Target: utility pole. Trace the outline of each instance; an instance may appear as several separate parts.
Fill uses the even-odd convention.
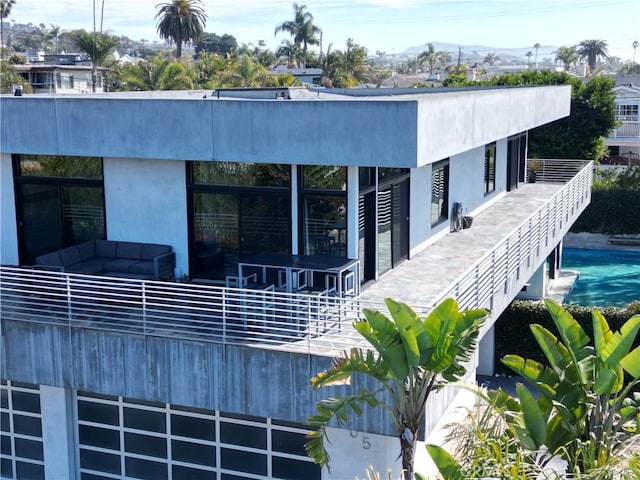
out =
[[[461,47],[459,47],[459,51],[457,64],[457,68],[458,74],[460,70],[461,58]]]

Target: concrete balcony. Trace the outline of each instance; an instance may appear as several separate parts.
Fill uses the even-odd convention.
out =
[[[87,276],[0,266],[0,290],[1,346],[0,377],[32,383],[52,385],[178,404],[304,422],[317,395],[308,388],[309,377],[328,367],[336,356],[356,345],[366,346],[351,325],[366,307],[382,309],[386,296],[406,302],[423,314],[445,297],[455,296],[462,308],[489,307],[493,312],[482,333],[488,333],[493,322],[555,248],[590,200],[593,163],[584,161],[545,160],[542,182],[521,185],[475,214],[472,228],[446,234],[355,297],[299,294],[181,283],[145,281]],[[355,430],[386,434],[393,433],[393,427],[376,415],[366,415],[354,421]],[[425,428],[428,432],[450,403],[449,392],[433,398]],[[376,387],[365,380],[353,383],[352,388]],[[272,378],[278,378],[278,388],[274,391]]]
[[[476,215],[471,228],[447,234],[421,252],[387,274],[356,297],[342,297],[329,294],[300,294],[183,283],[158,282],[90,276],[3,266],[0,270],[2,319],[61,325],[71,328],[93,329],[147,336],[193,339],[217,343],[244,344],[304,353],[333,356],[358,341],[350,325],[363,308],[382,308],[384,298],[390,297],[407,303],[420,311],[427,311],[444,298],[455,297],[462,308],[486,307],[499,314],[512,298],[510,292],[517,292],[561,239],[589,202],[592,176],[590,162],[559,160],[545,160],[536,184],[523,184],[515,191],[508,193]]]

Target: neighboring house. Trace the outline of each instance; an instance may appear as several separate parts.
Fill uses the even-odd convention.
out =
[[[544,295],[547,265],[557,266],[563,236],[591,200],[592,163],[587,161],[543,161],[535,183],[525,183],[528,130],[569,115],[570,86],[540,86],[512,88],[341,90],[265,89],[262,99],[252,90],[120,93],[59,97],[45,95],[1,96],[2,123],[0,142],[0,260],[2,476],[7,478],[278,479],[346,479],[364,475],[366,466],[399,471],[399,447],[392,424],[382,411],[366,411],[346,428],[329,431],[332,472],[321,470],[304,454],[305,423],[316,401],[341,391],[375,385],[356,377],[350,386],[312,393],[309,378],[328,367],[343,351],[362,342],[351,325],[365,307],[382,308],[385,296],[404,301],[423,314],[444,298],[455,296],[462,308],[487,307],[492,311],[467,378],[493,373],[493,321],[526,286],[527,295]],[[31,268],[39,255],[88,240],[102,239],[170,245],[176,254],[175,281],[147,281],[133,275],[85,275]],[[428,435],[446,411],[460,400],[455,389],[446,389],[430,399],[423,434]],[[460,230],[455,210],[474,218],[470,228]],[[418,447],[418,472],[427,453]]]
[[[286,74],[288,73],[292,75],[303,84],[316,85],[320,85],[323,74],[322,68],[291,68],[284,65],[277,65],[273,70],[274,73],[279,74]]]
[[[616,120],[620,123],[617,127],[611,131],[605,142],[610,152],[609,157],[612,164],[617,165],[621,165],[640,164],[640,87],[632,84],[618,85],[612,88],[616,95],[615,103],[616,113]]]
[[[39,94],[67,94],[92,93],[91,66],[77,65],[57,65],[35,64],[27,64],[23,65],[15,65],[16,70],[31,84],[34,93]],[[102,92],[103,86],[103,72],[108,70],[99,66],[98,70],[97,89]]]

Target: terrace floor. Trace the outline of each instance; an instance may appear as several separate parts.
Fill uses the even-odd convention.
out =
[[[421,252],[381,277],[378,281],[362,291],[360,297],[364,303],[373,302],[380,302],[389,297],[406,303],[414,307],[429,306],[461,276],[536,211],[550,200],[564,185],[548,183],[520,184],[517,190],[509,192],[474,217],[471,228],[447,234]]]

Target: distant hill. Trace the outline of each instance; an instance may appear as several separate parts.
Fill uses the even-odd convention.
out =
[[[526,53],[530,51],[534,54],[531,58],[532,63],[535,57],[535,50],[533,46],[501,48],[483,45],[465,45],[433,41],[432,43],[436,51],[446,51],[451,53],[452,60],[457,60],[459,48],[461,49],[462,60],[465,64],[469,61],[473,63],[477,61],[481,62],[488,53],[492,52],[501,58],[502,63],[513,62],[527,62]],[[555,59],[555,52],[559,47],[551,45],[542,45],[538,50],[537,58],[539,63],[545,58]],[[415,56],[426,50],[426,45],[414,46],[410,47],[398,54],[401,56]]]

